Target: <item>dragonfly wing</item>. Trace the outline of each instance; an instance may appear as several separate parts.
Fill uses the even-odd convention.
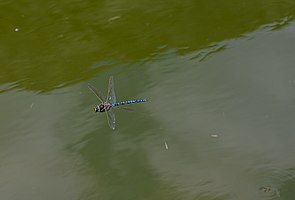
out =
[[[107,100],[108,102],[112,104],[116,102],[116,97],[114,89],[114,84],[113,77],[112,75],[109,79],[108,91]]]
[[[105,98],[104,97],[101,93],[96,90],[97,89],[92,86],[93,85],[88,84],[88,89],[89,87],[90,91],[92,91],[95,96],[99,99],[100,102],[101,100],[101,103],[105,102]]]
[[[115,130],[115,116],[112,109],[108,110],[110,111],[106,111],[106,112],[108,123],[111,129]]]

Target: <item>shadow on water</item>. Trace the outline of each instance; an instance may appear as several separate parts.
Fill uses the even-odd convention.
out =
[[[144,151],[141,147],[140,143],[136,145],[132,144],[129,147],[116,143],[116,137],[118,136],[111,133],[103,136],[96,134],[98,133],[93,131],[91,139],[84,148],[80,149],[81,154],[88,163],[92,165],[90,174],[93,176],[97,184],[92,189],[102,191],[97,194],[98,198],[111,199],[134,199],[139,198],[143,196],[147,198],[163,197],[163,190],[168,192],[164,195],[172,198],[173,196],[169,195],[173,189],[166,186],[159,180],[157,174],[150,168]],[[87,198],[89,194],[86,193],[82,198]]]
[[[206,200],[210,199],[221,200],[226,199],[229,195],[223,192],[210,191],[206,190],[201,192],[199,188],[209,183],[203,182],[195,188],[196,192],[191,192],[192,187],[186,187],[179,182],[169,180],[169,171],[179,167],[176,160],[171,166],[167,166],[166,173],[160,172],[155,165],[155,160],[151,158],[153,153],[169,157],[166,159],[163,158],[163,162],[171,162],[171,156],[164,147],[165,131],[156,129],[146,128],[147,127],[154,127],[156,122],[151,117],[128,117],[127,121],[137,119],[138,123],[131,126],[124,124],[125,120],[118,114],[118,119],[120,119],[120,126],[117,130],[113,131],[107,128],[102,130],[97,127],[92,132],[88,132],[83,136],[74,142],[67,145],[66,150],[83,157],[84,163],[87,163],[87,167],[80,168],[80,173],[91,177],[93,183],[81,194],[80,198],[85,199],[97,198],[108,199],[136,199],[140,198],[145,199],[178,199],[195,198],[197,193],[197,198],[201,200]],[[183,174],[179,174],[181,180]],[[159,152],[152,152],[155,150]],[[104,116],[98,116],[103,118]]]
[[[60,126],[58,129],[63,132],[68,132],[81,135],[75,139],[71,138],[70,140],[66,139],[69,135],[61,139],[67,143],[65,151],[77,154],[82,157],[86,166],[80,168],[80,173],[91,177],[93,183],[80,195],[82,199],[100,198],[105,199],[135,199],[143,197],[146,198],[153,198],[170,199],[172,198],[179,199],[175,193],[172,187],[161,181],[150,165],[143,146],[144,142],[143,135],[127,134],[135,130],[128,130],[118,113],[117,118],[120,122],[120,126],[117,130],[113,131],[107,127],[104,113],[95,117],[95,119],[88,123],[83,125],[79,123],[71,127]],[[133,128],[139,130],[140,124]],[[83,132],[83,130],[88,130],[93,129],[92,131]],[[85,126],[90,126],[93,128],[85,128]],[[78,131],[76,127],[81,127]],[[62,130],[67,128],[67,131]],[[101,124],[97,122],[102,121]]]

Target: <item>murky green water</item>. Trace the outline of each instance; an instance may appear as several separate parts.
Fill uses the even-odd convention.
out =
[[[104,199],[121,200],[146,199],[247,200],[274,199],[293,200],[295,196],[295,126],[294,122],[295,112],[295,2],[290,0],[226,1],[77,1],[13,1],[1,0],[0,5],[0,110],[0,199],[11,200],[37,200],[44,199],[81,200]],[[114,132],[108,127],[105,115],[93,113],[93,106],[98,102],[87,88],[87,84],[91,83],[106,93],[109,75],[114,75],[117,99],[122,100],[138,98],[147,98],[149,102],[132,106],[137,111],[132,113],[116,111],[117,128]]]

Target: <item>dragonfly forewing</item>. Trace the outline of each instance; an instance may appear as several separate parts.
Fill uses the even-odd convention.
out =
[[[113,77],[112,75],[109,79],[108,92],[107,97],[107,101],[112,104],[116,103],[116,97],[114,89],[114,84]]]
[[[95,96],[99,99],[100,102],[101,100],[101,103],[105,102],[105,99],[103,95],[99,92],[98,93],[98,89],[97,91],[96,88],[89,84],[88,85],[88,89],[89,87],[90,91],[92,91]]]

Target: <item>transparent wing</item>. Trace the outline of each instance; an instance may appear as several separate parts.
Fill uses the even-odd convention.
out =
[[[108,123],[111,129],[115,130],[115,116],[112,109],[110,109],[110,110],[106,112]]]
[[[93,93],[101,102],[101,103],[105,102],[105,99],[103,95],[99,92],[92,86],[89,84],[88,83],[88,87]]]
[[[109,79],[108,91],[107,100],[108,102],[112,104],[116,102],[116,97],[114,89],[114,84],[113,77],[112,75]]]

